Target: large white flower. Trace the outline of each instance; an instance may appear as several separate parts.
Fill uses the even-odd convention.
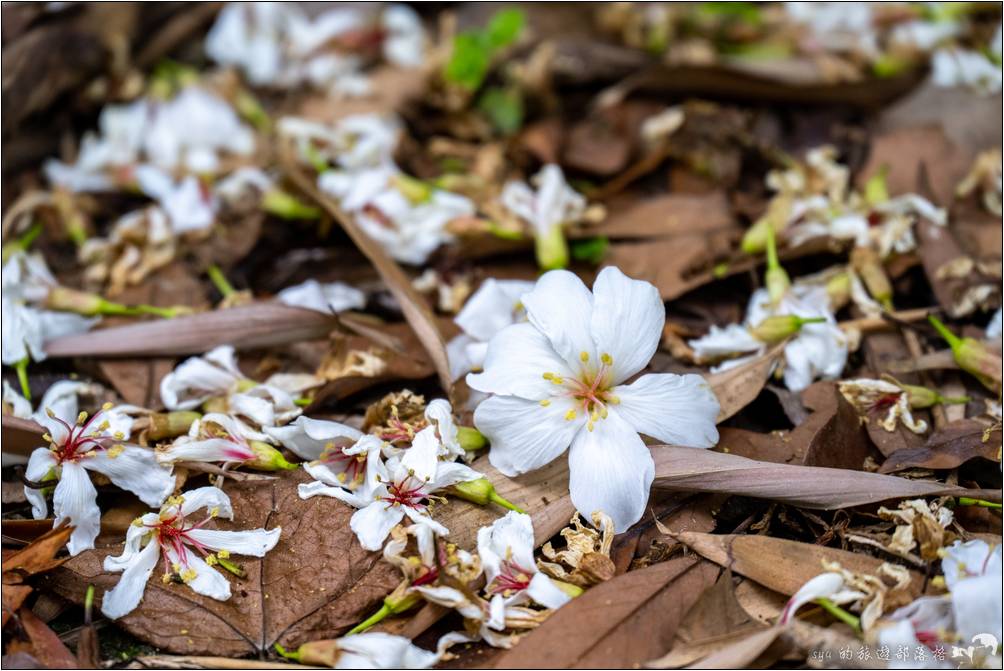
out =
[[[111,619],[120,618],[135,609],[142,599],[146,585],[160,558],[164,560],[164,578],[167,583],[176,575],[195,592],[222,601],[229,599],[231,594],[230,582],[212,566],[226,561],[231,553],[261,557],[275,546],[281,534],[281,528],[240,531],[227,531],[203,528],[214,518],[233,519],[233,511],[229,497],[220,488],[202,487],[170,499],[158,513],[148,513],[134,521],[127,533],[122,555],[105,557],[104,571],[123,573],[119,583],[103,597],[102,612]],[[193,522],[190,518],[197,510],[208,509],[204,519]]]
[[[495,467],[510,476],[541,468],[572,446],[569,457],[571,498],[580,512],[588,516],[598,510],[609,514],[620,532],[641,518],[654,474],[654,462],[639,433],[670,444],[709,448],[717,442],[718,401],[704,379],[696,375],[651,374],[623,384],[647,365],[658,347],[665,318],[664,306],[654,285],[628,278],[616,268],[607,267],[598,276],[592,294],[575,274],[565,271],[548,271],[522,299],[530,322],[508,326],[490,340],[483,373],[467,375],[469,387],[496,395],[479,404],[474,417],[477,428],[491,440],[490,460]]]
[[[482,369],[489,340],[504,328],[523,319],[525,314],[519,297],[533,288],[533,282],[517,280],[498,280],[488,277],[467,301],[454,320],[463,332],[447,344],[452,377],[456,379],[469,372]]]
[[[219,346],[202,356],[188,359],[161,380],[160,391],[162,402],[170,410],[191,410],[214,398],[225,398],[228,410],[232,415],[245,417],[261,427],[287,423],[302,412],[289,392],[273,384],[260,384],[244,376],[238,367],[233,346]]]
[[[407,516],[414,523],[428,524],[440,535],[446,535],[448,530],[430,517],[428,510],[430,496],[440,490],[460,482],[481,479],[483,475],[463,464],[438,460],[440,446],[435,427],[430,426],[419,432],[410,447],[399,457],[392,457],[384,464],[371,452],[367,458],[366,478],[353,492],[343,488],[339,480],[333,485],[321,480],[299,485],[299,496],[305,499],[317,495],[331,496],[359,509],[352,517],[350,525],[365,549],[379,550],[390,531]]]
[[[530,516],[519,512],[511,511],[488,527],[479,528],[477,539],[478,551],[485,574],[486,583],[485,590],[493,602],[500,601],[506,606],[519,605],[532,601],[547,608],[559,608],[570,600],[570,596],[556,586],[550,577],[538,571],[533,555],[534,543],[534,533]],[[493,608],[500,608],[493,603]]]
[[[38,448],[31,453],[25,474],[27,480],[36,483],[58,478],[53,495],[54,524],[58,526],[65,519],[75,526],[67,547],[72,555],[93,547],[100,528],[100,510],[96,502],[97,492],[87,471],[92,470],[102,474],[118,487],[136,494],[143,502],[151,506],[159,506],[174,489],[175,480],[169,469],[157,464],[153,450],[133,445],[120,444],[126,438],[124,430],[113,426],[105,411],[113,410],[110,404],[89,418],[85,412],[76,417],[76,396],[60,393],[61,405],[55,409],[47,408],[45,413],[36,413],[36,418],[48,431],[51,446]],[[48,511],[45,495],[41,490],[26,486],[24,492],[31,505],[34,519],[45,519]],[[61,417],[57,411],[68,414]]]

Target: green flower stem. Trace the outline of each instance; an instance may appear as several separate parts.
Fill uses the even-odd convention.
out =
[[[937,403],[946,405],[953,404],[964,404],[968,403],[971,399],[967,396],[953,397],[945,397],[937,393]]]
[[[86,625],[90,625],[92,621],[92,613],[95,589],[93,584],[89,584],[85,595],[84,606],[85,610],[84,619]]]
[[[461,447],[466,451],[474,451],[482,449],[487,446],[488,442],[484,435],[479,432],[476,428],[461,426],[458,429],[458,441]]]
[[[219,266],[215,264],[211,264],[206,270],[208,277],[214,286],[224,298],[229,298],[237,292],[229,282]]]
[[[775,233],[773,227],[767,227],[767,243],[766,248],[767,268],[765,272],[764,280],[771,303],[776,305],[787,291],[791,284],[788,274],[780,264],[777,252]]]
[[[968,497],[959,497],[957,500],[958,505],[963,506],[969,506],[982,507],[1000,510],[1002,509],[1002,504],[992,502]]]
[[[568,246],[564,236],[563,227],[559,224],[551,226],[544,234],[538,232],[535,238],[535,247],[536,257],[539,267],[543,270],[548,270],[565,268],[568,264],[569,258]]]
[[[31,399],[31,394],[29,382],[27,374],[27,367],[31,357],[26,356],[14,364],[14,367],[20,384],[23,396],[30,401]]]
[[[489,495],[488,500],[502,507],[516,512],[525,514],[525,511],[502,497],[493,490]]]
[[[815,600],[816,603],[829,613],[839,620],[850,626],[856,632],[861,632],[860,618],[850,613],[837,605],[827,598],[822,597]]]
[[[299,407],[307,407],[314,401],[310,398],[306,397],[298,397],[294,399],[294,404]]]
[[[347,632],[347,635],[356,634],[365,631],[380,622],[384,619],[392,614],[393,610],[391,606],[385,601],[379,610],[378,610],[365,620],[361,622]]]
[[[239,578],[244,578],[246,574],[245,571],[235,564],[227,559],[217,557],[217,563],[226,570]]]
[[[274,648],[279,655],[287,659],[293,660],[299,662],[301,659],[301,654],[299,650],[293,651],[288,651],[279,643],[274,644]]]
[[[941,336],[948,344],[953,351],[955,351],[962,346],[962,340],[956,335],[939,319],[933,315],[929,315],[928,320]]]
[[[2,262],[5,263],[14,252],[21,251],[26,251],[41,234],[43,230],[41,223],[35,223],[21,236],[13,241],[3,246],[2,251]]]

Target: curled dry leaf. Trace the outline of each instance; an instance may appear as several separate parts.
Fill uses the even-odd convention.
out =
[[[993,427],[972,419],[964,419],[950,424],[933,434],[923,446],[898,450],[890,455],[880,469],[879,473],[891,473],[909,468],[923,468],[937,470],[954,468],[972,459],[980,458],[1001,462],[1002,437],[1001,426]]]
[[[831,510],[902,498],[915,498],[934,495],[965,496],[997,501],[1001,498],[1000,491],[977,490],[948,486],[942,483],[907,479],[880,474],[831,468],[768,463],[710,451],[659,445],[651,450],[656,464],[653,487],[667,490],[717,492],[761,498],[813,509]]]
[[[76,658],[53,630],[27,607],[22,607],[17,614],[17,619],[21,630],[27,638],[26,645],[17,641],[16,647],[25,646],[33,657],[41,664],[40,668],[57,669],[77,669],[78,665]]]
[[[75,357],[79,356],[124,357],[181,355],[202,354],[219,345],[229,344],[239,349],[245,349],[274,346],[326,336],[336,324],[335,317],[310,310],[273,303],[258,303],[250,305],[192,315],[96,330],[86,333],[58,338],[47,343],[46,352],[49,357]]]
[[[756,398],[770,377],[778,358],[783,352],[783,344],[779,344],[762,355],[740,366],[706,376],[720,403],[720,411],[716,421],[720,423],[737,413]]]
[[[3,607],[2,624],[5,626],[11,614],[18,610],[33,590],[30,585],[25,584],[25,579],[53,569],[65,562],[66,558],[56,559],[55,556],[66,543],[72,532],[72,527],[64,526],[50,531],[37,539],[24,548],[4,559],[2,579],[3,583],[2,598]]]

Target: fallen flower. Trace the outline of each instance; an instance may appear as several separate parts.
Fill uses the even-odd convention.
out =
[[[521,605],[531,601],[550,609],[557,609],[569,601],[572,597],[556,581],[539,571],[533,556],[534,540],[532,521],[528,514],[511,511],[488,527],[482,527],[478,532],[478,551],[485,574],[486,582],[485,591],[491,598],[493,610],[502,607],[496,602],[500,602],[506,606]],[[570,585],[565,585],[566,589],[582,590]]]
[[[157,463],[153,450],[119,442],[125,439],[124,431],[113,430],[110,419],[103,415],[114,407],[107,403],[100,411],[89,417],[85,411],[74,417],[61,417],[48,407],[44,415],[36,412],[36,419],[49,431],[44,437],[50,444],[48,448],[40,447],[32,452],[24,476],[35,485],[23,488],[25,496],[31,504],[34,519],[44,519],[47,515],[46,495],[42,489],[48,481],[57,480],[53,496],[54,525],[67,520],[75,527],[67,546],[72,556],[94,546],[94,541],[100,530],[100,510],[96,502],[97,492],[86,470],[92,470],[102,474],[118,487],[136,494],[143,502],[151,506],[159,506],[174,489],[175,480],[170,470]],[[72,404],[67,403],[60,410],[76,410],[76,398]]]
[[[311,279],[300,284],[283,289],[275,296],[279,301],[287,305],[308,309],[327,314],[336,314],[348,310],[359,309],[365,306],[366,297],[363,292],[351,286],[341,282],[334,282],[322,284],[315,280]]]
[[[446,344],[452,376],[457,379],[469,372],[482,369],[489,340],[504,328],[526,318],[519,298],[534,287],[532,282],[516,280],[498,280],[488,277],[467,301],[454,320],[462,332]]]
[[[281,453],[265,441],[270,440],[267,435],[255,431],[232,416],[220,413],[208,413],[191,424],[188,435],[179,438],[169,445],[157,448],[156,455],[157,462],[168,465],[183,461],[215,463],[219,462],[227,466],[235,464],[254,469],[269,471],[295,469],[296,465],[288,462]]]
[[[261,557],[274,548],[281,534],[281,528],[240,531],[227,531],[202,528],[215,518],[233,519],[233,511],[229,497],[220,488],[202,487],[168,500],[158,513],[148,513],[135,520],[128,530],[122,555],[105,557],[104,571],[124,573],[119,583],[103,596],[102,611],[110,619],[117,619],[133,611],[140,603],[147,583],[159,559],[163,557],[165,572],[163,576],[165,584],[176,578],[198,593],[223,602],[231,597],[231,587],[225,577],[212,567],[219,565],[231,571],[240,571],[227,560],[231,553]],[[207,509],[207,516],[199,522],[190,522],[189,517],[200,509]]]
[[[619,533],[641,518],[654,474],[653,459],[638,434],[642,432],[666,443],[707,448],[718,442],[715,421],[720,405],[704,379],[696,375],[648,374],[629,385],[621,384],[646,366],[659,344],[666,312],[655,286],[628,278],[614,267],[601,270],[591,293],[575,275],[566,271],[551,271],[542,276],[533,290],[522,296],[530,322],[508,326],[490,340],[483,373],[466,376],[469,387],[495,395],[479,405],[474,416],[476,427],[491,441],[490,460],[504,474],[512,476],[542,467],[570,447],[570,494],[578,510],[587,516],[598,509],[610,514]]]
[[[289,652],[279,645],[275,646],[280,655],[306,665],[322,665],[337,669],[429,669],[442,658],[450,646],[471,639],[461,634],[449,633],[439,639],[436,651],[428,651],[414,645],[406,638],[382,632],[368,632],[348,635],[338,639],[305,643],[295,651]]]
[[[538,265],[545,270],[563,268],[568,264],[568,248],[564,237],[563,226],[581,221],[586,212],[586,199],[569,186],[560,167],[554,164],[547,164],[531,180],[536,187],[536,191],[523,181],[510,181],[504,186],[500,199],[503,206],[529,224],[535,240]]]
[[[317,495],[331,496],[359,509],[351,517],[350,526],[366,550],[379,550],[391,529],[406,516],[414,523],[430,525],[439,535],[446,535],[449,531],[428,514],[429,501],[434,493],[459,482],[474,480],[484,476],[465,465],[453,462],[443,462],[438,459],[439,444],[434,427],[427,427],[417,434],[412,445],[399,456],[391,457],[385,464],[373,458],[372,467],[367,467],[366,479],[353,491],[319,482],[299,485],[299,496],[304,499]]]
[[[895,431],[899,422],[914,433],[921,434],[927,432],[927,421],[914,419],[911,412],[910,396],[907,391],[892,383],[883,380],[865,379],[854,379],[839,382],[838,386],[842,395],[866,418],[873,414],[884,415],[877,423],[888,432]]]

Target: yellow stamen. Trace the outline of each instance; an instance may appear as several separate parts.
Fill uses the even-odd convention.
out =
[[[617,405],[621,403],[620,398],[614,395],[609,395],[608,397],[608,401],[610,404]]]
[[[109,458],[114,458],[120,455],[124,450],[124,446],[120,444],[119,445],[115,445],[107,450],[107,454]]]
[[[587,427],[588,431],[592,432],[594,429],[594,425],[592,421],[591,421],[587,423]]]
[[[79,425],[81,425],[87,420],[88,414],[86,411],[81,411],[78,415],[76,422]]]
[[[181,579],[186,583],[191,583],[197,576],[197,572],[193,569],[189,568],[184,571],[180,574]]]
[[[604,406],[601,411],[600,415],[602,419],[606,419],[608,416],[608,409]]]
[[[548,399],[544,399],[539,402],[541,406],[546,407],[548,407],[551,403],[552,402]]]
[[[215,517],[219,515],[220,510],[219,506],[214,506],[210,511],[210,515],[211,517]]]
[[[610,365],[612,365],[612,357],[607,353],[603,353],[601,356],[601,360],[603,364]]]
[[[584,363],[588,361],[589,359],[589,355],[587,351],[581,351],[579,357],[580,355],[580,360]]]
[[[217,552],[217,556],[222,559],[226,559],[230,557],[230,552],[227,550],[220,550]]]
[[[111,402],[107,402],[102,405],[102,410],[107,411],[111,410],[113,408],[113,404]]]
[[[207,565],[212,566],[216,565],[218,562],[216,555],[210,554],[205,557],[205,561]]]
[[[574,409],[570,409],[566,414],[565,416],[565,420],[568,421],[574,420],[576,416],[576,412]]]

